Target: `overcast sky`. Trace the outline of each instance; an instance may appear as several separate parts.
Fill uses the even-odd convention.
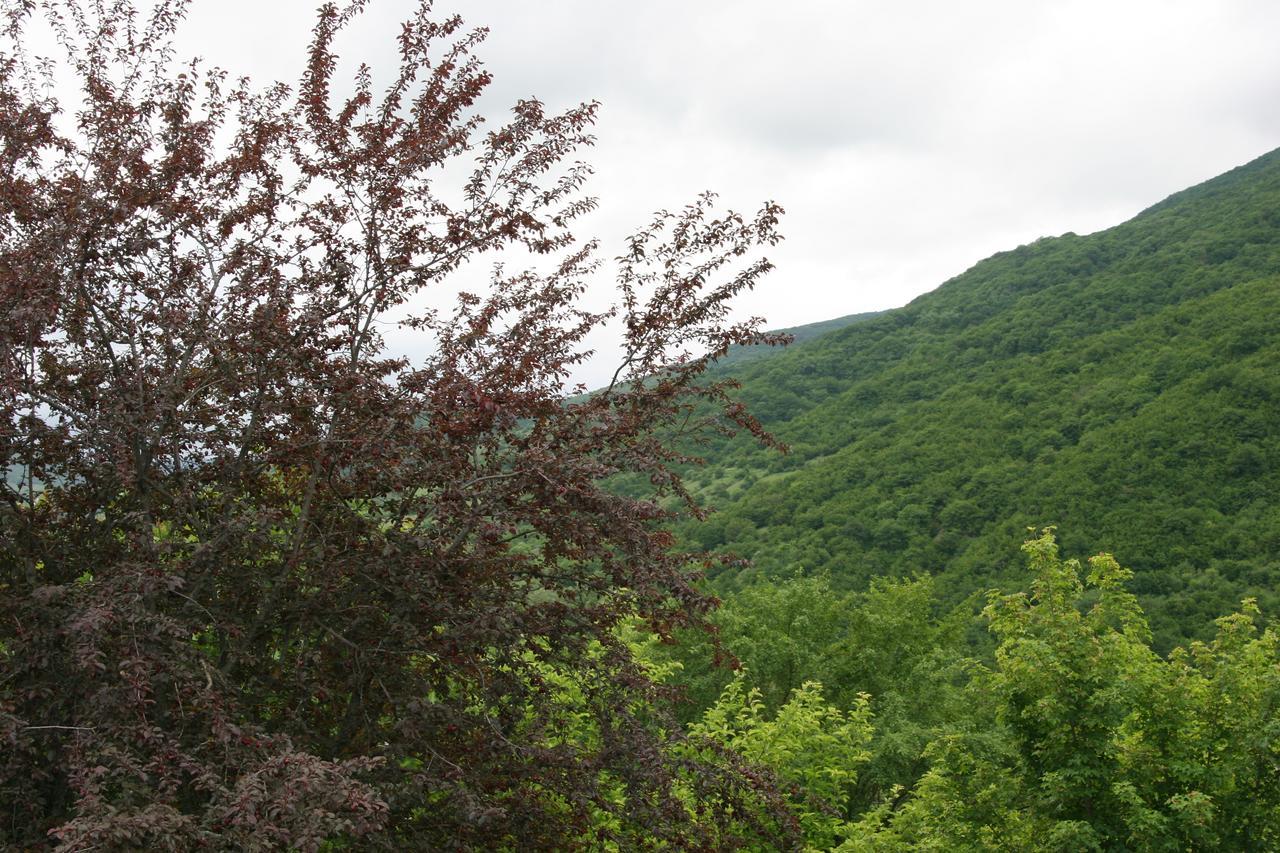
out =
[[[484,108],[495,113],[519,97],[537,96],[555,108],[594,98],[603,103],[591,190],[603,204],[580,236],[601,236],[611,256],[625,233],[659,207],[678,207],[702,189],[716,189],[726,204],[751,211],[766,197],[784,204],[786,242],[770,254],[779,267],[743,305],[777,328],[904,304],[997,251],[1068,231],[1084,234],[1117,224],[1165,196],[1280,146],[1280,4],[1270,0],[1004,0],[868,1],[651,0],[642,3],[595,0],[458,0],[438,5],[492,31],[480,54],[496,78]],[[261,79],[295,79],[315,3],[308,0],[197,0],[182,45],[217,64]],[[377,64],[410,0],[375,0],[372,11],[346,42],[351,54]],[[607,368],[601,365],[580,377],[590,382]]]

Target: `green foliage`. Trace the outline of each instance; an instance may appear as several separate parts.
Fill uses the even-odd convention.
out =
[[[1131,575],[1106,554],[1093,557],[1084,583],[1079,562],[1061,560],[1051,531],[1025,546],[1035,576],[1030,594],[994,595],[986,613],[999,644],[992,669],[977,673],[968,688],[977,706],[991,696],[995,716],[980,734],[953,733],[935,740],[927,751],[933,765],[906,799],[866,813],[846,850],[1095,850],[1274,849],[1280,840],[1280,730],[1274,716],[1280,696],[1280,639],[1272,628],[1258,633],[1258,607],[1248,599],[1239,613],[1217,620],[1217,637],[1162,658],[1153,651],[1144,614],[1124,585]]]
[[[834,590],[827,575],[795,575],[770,582],[760,581],[730,596],[713,616],[721,645],[745,670],[745,681],[765,717],[772,718],[805,683],[822,683],[826,698],[837,708],[857,708],[867,694],[878,725],[868,746],[868,756],[847,802],[855,813],[879,802],[894,786],[911,785],[928,766],[923,750],[934,737],[970,712],[970,699],[963,691],[973,667],[962,638],[972,618],[964,607],[939,619],[933,581],[926,576],[904,581],[878,580],[866,592],[855,594]],[[644,651],[649,660],[660,661],[667,679],[685,688],[688,701],[678,707],[682,721],[700,721],[737,682],[728,666],[712,666],[713,652],[704,636],[686,632],[677,646],[650,645]]]
[[[1214,638],[1159,656],[1138,599],[1126,589],[1134,574],[1106,553],[1081,562],[1061,559],[1052,529],[1023,545],[1031,575],[1028,592],[992,593],[982,615],[996,644],[988,666],[965,657],[964,610],[938,618],[932,580],[878,581],[864,594],[835,593],[825,576],[798,576],[755,585],[727,601],[718,621],[724,645],[749,660],[689,722],[685,739],[671,742],[673,756],[694,758],[700,770],[673,781],[690,820],[702,821],[722,847],[768,850],[768,791],[780,789],[809,849],[853,851],[1100,850],[1275,849],[1280,839],[1280,633],[1260,628],[1261,612],[1250,598],[1237,613],[1218,619]],[[546,670],[546,684],[558,694],[571,738],[595,743],[608,721],[592,713],[587,690],[560,674]],[[652,678],[698,684],[668,647],[632,624],[621,633]],[[733,803],[699,786],[700,774],[713,768],[778,781],[738,793]],[[783,684],[794,677],[799,683],[773,702]],[[626,810],[626,792],[615,784],[619,809]],[[766,648],[770,630],[776,631],[774,651]],[[597,821],[615,820],[601,809]]]
[[[710,463],[690,476],[692,488],[721,509],[706,523],[681,529],[688,542],[749,556],[755,568],[718,577],[720,592],[746,587],[757,577],[786,575],[797,565],[829,574],[837,589],[862,589],[872,577],[935,571],[942,600],[955,605],[975,591],[1016,580],[1020,560],[1012,544],[1028,525],[1057,522],[1067,548],[1100,547],[1117,554],[1135,570],[1133,588],[1149,615],[1158,650],[1206,637],[1213,618],[1247,595],[1271,608],[1280,603],[1280,422],[1274,416],[1280,376],[1280,167],[1280,151],[1176,196],[1115,228],[1084,237],[1068,234],[996,255],[901,309],[860,321],[787,351],[730,366],[752,408],[793,452],[779,459],[740,439],[698,450]]]
[[[850,615],[855,604],[851,595],[832,590],[828,577],[797,574],[783,579],[757,582],[728,598],[711,618],[725,651],[751,673],[751,682],[767,712],[773,714],[806,680],[835,684],[843,651],[840,640],[848,636]],[[657,655],[679,663],[681,669],[676,681],[686,688],[689,701],[683,706],[681,719],[689,722],[713,704],[733,678],[729,667],[713,665],[714,653],[705,634],[682,631],[679,645],[656,650]]]
[[[797,576],[752,587],[727,601],[721,625],[724,644],[775,668],[744,668],[688,726],[689,744],[715,743],[778,777],[810,848],[849,851],[1028,851],[1240,849],[1276,849],[1280,838],[1280,633],[1260,627],[1261,611],[1249,598],[1237,613],[1216,620],[1215,636],[1162,656],[1155,651],[1145,614],[1128,587],[1134,574],[1105,553],[1087,561],[1063,560],[1051,528],[1023,546],[1031,573],[1028,592],[990,594],[983,616],[995,645],[986,665],[966,657],[963,611],[938,619],[931,580],[879,581],[866,594],[833,593],[826,578]],[[660,645],[648,644],[643,655],[676,681],[689,676]],[[725,837],[760,850],[750,825],[718,827]],[[800,678],[800,685],[775,705],[766,698],[784,676]],[[767,626],[777,626],[778,655],[757,654]],[[812,624],[835,632],[825,646],[812,641]],[[811,607],[814,623],[796,617]]]
[[[811,681],[799,686],[773,716],[767,715],[759,689],[747,687],[741,674],[726,687],[719,700],[688,730],[692,739],[706,739],[725,745],[751,761],[772,769],[791,791],[789,800],[799,819],[807,844],[814,849],[830,849],[847,832],[846,809],[859,768],[871,756],[867,749],[872,729],[869,697],[861,694],[846,713],[822,698],[822,685]]]

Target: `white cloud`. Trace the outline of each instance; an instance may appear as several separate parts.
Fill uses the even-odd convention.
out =
[[[485,108],[497,112],[517,97],[536,95],[557,108],[595,97],[604,102],[598,145],[589,156],[599,171],[592,188],[605,206],[588,224],[612,252],[623,234],[659,206],[679,206],[704,187],[719,190],[725,202],[744,209],[772,197],[787,207],[786,243],[773,253],[780,269],[743,306],[779,327],[905,303],[992,252],[1069,229],[1082,234],[1115,224],[1174,191],[1231,168],[1280,144],[1280,4],[1259,0],[1082,0],[1044,4],[1002,0],[855,0],[851,2],[736,0],[653,0],[643,4],[592,0],[455,0],[436,8],[457,11],[493,32],[480,53],[497,78]],[[214,62],[260,79],[296,77],[311,19],[309,0],[196,0],[184,45]],[[375,0],[368,18],[347,39],[352,55],[389,61],[394,22],[413,4],[405,0]],[[603,365],[583,377],[598,380]]]

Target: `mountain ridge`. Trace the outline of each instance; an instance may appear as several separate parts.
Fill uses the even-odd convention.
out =
[[[1280,568],[1266,553],[1280,551],[1280,442],[1280,388],[1269,367],[1280,359],[1280,149],[1153,205],[1120,225],[1084,236],[1067,233],[993,255],[905,306],[827,333],[790,352],[732,366],[749,406],[794,452],[778,459],[740,439],[707,450],[708,467],[690,472],[691,485],[720,510],[707,525],[682,531],[698,544],[750,556],[757,568],[717,579],[727,589],[760,574],[819,569],[855,587],[875,576],[934,571],[953,600],[1014,577],[1025,527],[1059,523],[1066,548],[1088,541],[1114,551],[1138,572],[1136,586],[1167,645],[1212,601],[1230,608],[1243,593],[1271,598]],[[1144,470],[1149,486],[1134,480]]]

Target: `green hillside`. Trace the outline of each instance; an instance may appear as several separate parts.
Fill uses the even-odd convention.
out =
[[[1211,628],[1211,620],[1251,594],[1274,606],[1280,571],[1280,152],[1273,152],[1218,178],[1170,197],[1120,226],[1091,235],[1047,238],[989,258],[905,307],[854,323],[790,351],[731,365],[752,408],[792,450],[784,458],[739,439],[704,452],[710,464],[689,474],[693,485],[719,510],[709,522],[683,531],[696,543],[751,557],[754,568],[716,580],[726,590],[762,574],[825,569],[845,588],[863,588],[872,576],[934,572],[945,601],[957,601],[975,590],[1018,582],[1021,543],[1029,526],[1057,525],[1065,550],[1108,550],[1136,571],[1133,587],[1147,608],[1160,646]]]

